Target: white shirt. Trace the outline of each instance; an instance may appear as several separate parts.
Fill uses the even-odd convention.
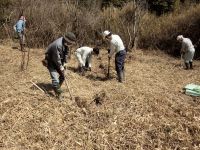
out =
[[[116,53],[122,50],[126,50],[125,49],[123,42],[119,36],[117,35],[112,34],[111,36],[112,38],[110,42],[110,51],[111,49],[109,56],[110,54],[110,58],[116,51]]]
[[[81,47],[76,50],[75,54],[79,62],[80,67],[81,66],[85,66],[86,60],[88,60],[89,66],[90,68],[91,66],[91,59],[93,48],[88,47],[84,46],[85,47]]]
[[[188,38],[183,38],[182,44],[182,48],[181,51],[186,52],[194,52],[195,50],[191,40]]]

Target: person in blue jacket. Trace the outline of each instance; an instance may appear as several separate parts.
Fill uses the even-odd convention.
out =
[[[24,34],[25,36],[25,31],[26,21],[25,16],[21,15],[20,16],[17,22],[14,27],[15,30],[17,34],[20,41],[20,45],[23,46],[25,43],[25,38]]]

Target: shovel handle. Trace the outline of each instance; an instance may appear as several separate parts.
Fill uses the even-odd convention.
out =
[[[110,59],[112,58],[108,57],[108,71],[107,76],[110,77]]]
[[[69,92],[69,93],[71,100],[73,100],[73,96],[72,96],[67,80],[66,82],[67,79],[65,74],[64,73],[65,80],[64,81],[66,85]]]

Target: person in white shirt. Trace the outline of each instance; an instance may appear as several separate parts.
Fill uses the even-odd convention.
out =
[[[79,65],[78,67],[80,72],[81,72],[83,76],[84,74],[84,72],[88,70],[89,71],[91,71],[91,66],[92,66],[91,62],[92,56],[93,54],[98,55],[99,53],[99,48],[95,47],[96,48],[86,47],[88,46],[84,46],[79,48],[75,51],[75,54],[78,61]]]
[[[183,35],[179,35],[178,37],[177,35],[177,40],[182,43],[181,54],[183,55],[184,63],[185,61],[186,70],[190,68],[191,69],[193,69],[193,58],[195,53],[195,49],[193,43],[192,45],[192,41],[188,38],[184,38]]]
[[[124,64],[126,56],[126,52],[125,47],[122,40],[119,35],[113,34],[109,31],[107,30],[103,32],[103,35],[106,40],[110,42],[110,51],[108,57],[111,58],[114,53],[116,53],[115,56],[115,68],[117,73],[118,79],[119,82],[123,82],[125,78],[124,73]]]

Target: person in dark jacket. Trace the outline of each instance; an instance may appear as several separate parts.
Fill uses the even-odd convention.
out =
[[[64,36],[59,38],[49,45],[47,49],[45,54],[45,58],[43,61],[43,65],[47,67],[50,73],[50,74],[52,81],[52,85],[55,93],[58,98],[60,98],[61,92],[62,94],[61,86],[65,79],[65,77],[64,72],[67,60],[68,50],[69,52],[69,46],[75,44],[76,40],[76,36],[71,32],[67,32]]]

